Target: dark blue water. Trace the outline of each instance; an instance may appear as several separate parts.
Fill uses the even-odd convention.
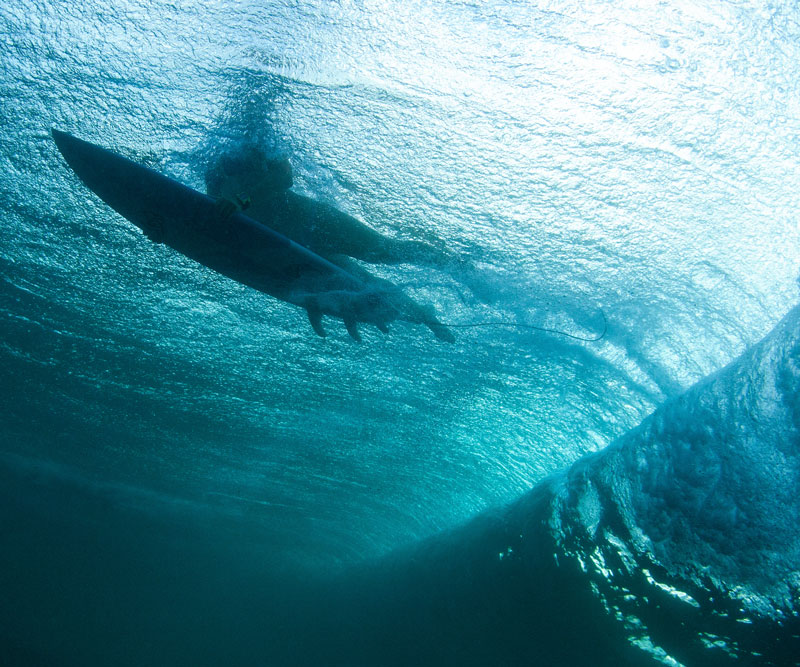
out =
[[[508,2],[245,3],[186,6],[157,2],[11,3],[0,6],[0,207],[0,663],[18,665],[795,664],[798,648],[800,424],[796,311],[777,326],[798,300],[800,123],[800,14],[793,6],[763,2],[563,5]],[[296,191],[347,211],[387,236],[425,242],[461,256],[474,270],[397,265],[370,267],[455,324],[512,321],[592,337],[609,319],[606,337],[594,344],[520,327],[458,328],[453,346],[439,342],[423,327],[397,322],[387,336],[366,327],[359,345],[332,319],[327,340],[315,337],[302,311],[230,281],[149,240],[90,193],[67,167],[48,134],[52,125],[108,147],[196,188],[219,149],[253,138],[291,157]]]

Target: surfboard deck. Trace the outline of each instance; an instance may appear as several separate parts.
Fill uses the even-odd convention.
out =
[[[353,336],[356,321],[371,322],[383,330],[395,317],[391,305],[360,279],[241,212],[225,215],[214,199],[175,180],[137,163],[117,153],[54,128],[52,132],[53,139],[68,164],[87,187],[114,210],[138,227],[154,242],[165,244],[196,261],[228,277],[274,297],[306,309],[313,327],[318,334],[324,335],[319,322],[322,314],[342,318]]]

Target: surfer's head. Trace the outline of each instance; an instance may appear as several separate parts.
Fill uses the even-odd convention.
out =
[[[262,148],[254,145],[241,146],[221,154],[206,172],[206,183],[207,193],[212,196],[225,196],[229,191],[244,192],[251,196],[260,193],[279,192],[292,188],[293,180],[291,164],[285,156],[268,156]]]

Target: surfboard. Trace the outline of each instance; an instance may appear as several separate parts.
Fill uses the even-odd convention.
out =
[[[111,208],[138,227],[154,242],[165,244],[186,256],[230,278],[276,298],[305,309],[314,330],[320,335],[325,335],[321,325],[321,314],[342,318],[351,336],[358,339],[356,322],[370,322],[385,332],[387,323],[397,318],[397,313],[391,304],[362,280],[268,227],[240,212],[226,215],[214,199],[161,173],[137,163],[117,153],[54,128],[52,134],[55,143],[68,164],[86,186]]]

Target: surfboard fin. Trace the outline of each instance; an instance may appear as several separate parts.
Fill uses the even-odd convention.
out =
[[[382,322],[380,322],[375,324],[375,325],[383,334],[387,334],[389,333],[389,329],[386,323]]]
[[[455,337],[448,327],[438,322],[425,322],[429,329],[432,331],[436,338],[444,342],[451,343],[455,343]]]
[[[353,319],[348,318],[343,320],[348,333],[356,342],[361,342],[361,337],[358,331],[356,321]]]
[[[327,335],[322,326],[322,312],[318,306],[311,305],[306,307],[309,321],[313,329],[317,335],[324,338]]]

